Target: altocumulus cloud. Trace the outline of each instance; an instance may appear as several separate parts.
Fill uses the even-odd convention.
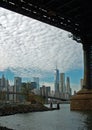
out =
[[[80,44],[68,37],[68,32],[62,30],[55,27],[51,26],[48,25],[32,19],[25,16],[20,15],[13,12],[8,11],[4,9],[0,8],[0,71],[4,70],[8,68],[17,75],[19,75],[23,77],[27,77],[31,75],[35,76],[36,75],[41,76],[44,72],[46,73],[54,71],[56,64],[61,72],[66,72],[77,68],[81,68],[83,67],[83,63],[82,59],[83,59],[82,45]]]

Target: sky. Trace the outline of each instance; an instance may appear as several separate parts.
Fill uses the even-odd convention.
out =
[[[68,76],[70,77],[71,85],[71,89],[76,90],[80,89],[80,79],[83,78],[83,53],[82,44],[75,41],[71,38],[69,37],[70,33],[58,28],[52,26],[41,22],[13,12],[0,8],[0,77],[1,77],[3,73],[7,79],[9,79],[10,83],[12,83],[15,75],[16,76],[22,77],[23,82],[24,81],[32,81],[32,77],[39,77],[42,84],[51,85],[53,89],[54,81],[54,71],[56,67],[58,68],[60,73],[65,73],[66,78]]]

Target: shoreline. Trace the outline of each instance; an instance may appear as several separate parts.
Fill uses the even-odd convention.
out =
[[[42,104],[9,104],[5,105],[1,105],[0,108],[0,116],[7,116],[16,114],[20,114],[21,113],[22,114],[23,113],[38,112],[50,111],[55,110],[59,110],[56,108],[49,108],[45,106]],[[4,126],[0,126],[0,130],[14,130],[9,128],[8,128]]]
[[[55,110],[59,110],[56,108],[49,108],[45,106],[42,104],[6,104],[8,105],[4,105],[0,106],[0,116],[5,116],[17,114],[24,113],[37,112],[50,111]]]
[[[14,130],[3,126],[0,126],[0,130]]]

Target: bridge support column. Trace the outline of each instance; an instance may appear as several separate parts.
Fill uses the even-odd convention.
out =
[[[73,110],[92,110],[92,44],[87,43],[85,43],[84,45],[83,43],[84,57],[84,85],[82,89],[83,90],[81,90],[75,95],[71,98],[70,109]],[[90,42],[92,43],[92,41]]]

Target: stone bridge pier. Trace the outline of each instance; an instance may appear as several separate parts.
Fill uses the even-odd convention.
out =
[[[70,106],[71,110],[92,110],[92,33],[88,33],[87,37],[85,36],[82,41],[83,45],[84,55],[84,82],[83,89],[78,92],[77,93],[76,95],[71,98],[71,102]]]
[[[81,21],[80,28],[80,34],[79,34],[83,45],[84,57],[84,84],[82,89],[78,92],[77,93],[76,95],[71,98],[71,104],[70,106],[71,110],[92,110],[92,13],[91,9],[92,10],[90,5],[89,3],[86,7],[86,3],[81,10],[81,11],[83,15],[81,16],[80,23]],[[87,11],[88,9],[88,13]]]

